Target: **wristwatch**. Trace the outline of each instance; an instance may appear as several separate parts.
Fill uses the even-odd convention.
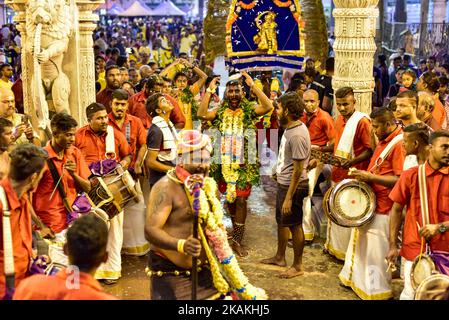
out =
[[[442,223],[440,223],[438,229],[439,233],[444,233],[449,229]]]

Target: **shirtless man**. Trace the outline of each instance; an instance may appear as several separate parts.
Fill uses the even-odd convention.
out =
[[[189,174],[207,175],[210,163],[209,139],[197,131],[187,131],[196,132],[199,142],[188,149],[180,149],[178,144],[178,154],[183,156],[178,158],[178,166],[157,182],[151,190],[145,228],[146,237],[151,244],[149,259],[149,266],[146,271],[151,278],[151,299],[156,300],[171,300],[190,299],[191,289],[191,282],[190,273],[192,266],[192,257],[198,257],[198,263],[202,268],[198,275],[197,299],[209,298],[218,292],[213,286],[211,273],[208,267],[202,267],[207,258],[199,240],[192,237],[193,219],[192,210],[184,188],[183,182]],[[190,156],[194,150],[194,156],[200,155],[200,161],[192,161]],[[181,143],[185,136],[181,134]]]

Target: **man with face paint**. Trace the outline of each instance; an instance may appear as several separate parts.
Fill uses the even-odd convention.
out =
[[[219,108],[208,110],[209,103],[212,95],[216,91],[217,81],[212,81],[203,98],[198,110],[198,117],[203,120],[209,121],[213,121],[213,128],[220,131],[222,138],[224,133],[222,126],[225,112],[235,114],[241,110],[244,112],[244,118],[251,121],[243,121],[243,132],[250,133],[255,129],[254,120],[274,109],[270,99],[265,95],[261,89],[256,86],[253,80],[246,72],[242,72],[245,81],[261,103],[260,105],[248,101],[244,96],[244,92],[241,83],[237,80],[231,80],[226,85],[226,94],[221,106]],[[247,255],[247,251],[242,248],[242,241],[245,229],[245,224],[247,212],[247,199],[251,192],[251,187],[259,180],[259,172],[258,159],[251,159],[245,158],[240,165],[239,176],[236,180],[236,200],[232,203],[228,203],[228,209],[233,221],[232,244],[233,249],[239,256],[243,256]],[[222,165],[213,163],[211,169],[211,174],[219,184],[220,192],[224,193],[227,189],[227,185],[224,179],[222,171]],[[249,151],[256,146],[254,140],[254,146],[250,145],[249,141],[244,141],[244,147]],[[253,179],[248,178],[251,174]],[[244,153],[248,156],[248,151]]]
[[[394,264],[399,255],[403,258],[404,266],[404,289],[400,295],[400,300],[413,300],[415,293],[411,284],[411,271],[414,259],[422,252],[422,241],[426,240],[431,252],[439,251],[449,253],[449,207],[449,132],[442,130],[431,133],[429,140],[429,156],[426,162],[422,165],[424,170],[426,195],[421,198],[421,191],[425,186],[419,183],[418,172],[422,166],[414,167],[402,173],[399,180],[391,192],[389,197],[394,203],[390,213],[390,225],[388,261]],[[402,233],[402,243],[400,248],[398,245],[398,234],[401,228],[403,207],[407,207]],[[421,201],[428,207],[428,219],[423,216]]]
[[[388,253],[389,247],[388,241],[389,231],[389,213],[393,203],[388,196],[402,172],[405,156],[402,144],[403,137],[401,127],[395,124],[393,112],[383,107],[371,113],[372,128],[379,141],[370,160],[367,170],[354,170],[350,172],[351,177],[369,184],[376,195],[376,209],[374,219],[359,228],[351,228],[351,236],[343,268],[339,275],[341,282],[346,286],[351,287],[362,300],[385,300],[392,297],[391,274],[387,271],[388,267],[386,262],[383,258]]]

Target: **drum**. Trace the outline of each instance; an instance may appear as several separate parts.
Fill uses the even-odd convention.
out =
[[[353,179],[345,179],[335,185],[328,190],[325,195],[323,201],[324,212],[327,214],[331,221],[343,227],[359,227],[366,224],[374,218],[375,213],[376,197],[370,186],[363,182]]]
[[[345,160],[343,158],[336,156],[331,153],[325,152],[315,149],[311,149],[311,158],[314,158],[321,162],[325,164],[329,164],[335,166],[341,166],[341,160]]]
[[[414,290],[416,290],[419,285],[425,280],[429,277],[435,274],[439,274],[439,273],[434,262],[430,256],[426,254],[421,255],[416,257],[411,268],[411,283]]]
[[[415,300],[449,300],[449,276],[441,274],[435,274],[428,277],[420,284],[416,290],[415,295]]]
[[[109,219],[111,219],[118,214],[123,211],[123,209],[130,201],[134,201],[137,203],[139,200],[138,194],[135,188],[135,182],[129,172],[125,170],[119,165],[117,165],[116,169],[101,177],[97,176],[91,178],[92,188],[89,193],[89,197],[97,208],[99,208],[108,215]]]

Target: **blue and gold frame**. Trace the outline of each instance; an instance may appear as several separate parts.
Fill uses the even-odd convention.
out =
[[[250,2],[246,0],[232,0],[226,26],[226,38],[227,62],[229,66],[240,70],[255,71],[271,70],[277,68],[301,69],[305,55],[304,32],[304,23],[301,16],[301,9],[299,0],[254,0]],[[260,49],[260,37],[265,37],[271,43],[276,43],[276,51]],[[263,26],[267,16],[275,16],[274,23]],[[275,28],[275,39],[273,35],[273,28]]]

